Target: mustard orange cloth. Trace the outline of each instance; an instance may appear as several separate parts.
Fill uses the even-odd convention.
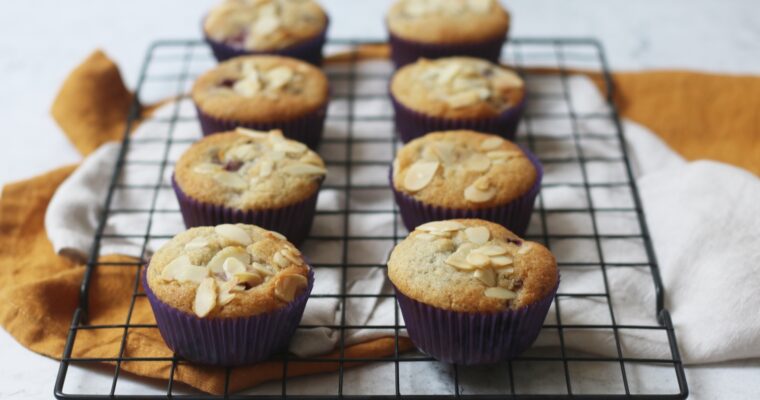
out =
[[[67,166],[28,180],[6,185],[0,199],[0,324],[23,345],[36,352],[56,358],[61,356],[72,315],[78,304],[79,287],[84,269],[83,265],[55,254],[44,230],[44,215],[46,207],[57,187],[76,167]],[[755,110],[760,109],[760,77],[725,76],[673,71],[616,74],[617,96],[622,114],[650,128],[688,159],[710,158],[741,166],[757,174],[760,170],[760,118]],[[117,67],[102,52],[95,52],[70,74],[51,108],[53,116],[78,150],[86,156],[104,142],[121,138],[132,95],[123,84]],[[135,277],[134,268],[97,268],[94,273],[90,293],[90,322],[94,324],[124,324]],[[102,330],[79,330],[74,348],[74,357],[117,357],[123,329]],[[183,364],[176,370],[176,379],[206,392],[221,393],[225,387],[223,369]],[[124,348],[127,356],[163,357],[171,355],[155,329],[132,329]],[[282,366],[275,361],[236,369],[230,379],[230,390],[235,391],[264,382],[281,378]],[[346,348],[346,357],[381,357],[395,354],[395,341],[391,338],[382,338]],[[137,362],[121,364],[124,370],[140,376],[161,379],[168,379],[171,363]],[[292,363],[288,367],[289,377],[337,370],[338,363]],[[130,322],[150,324],[155,322],[145,298],[138,299]],[[360,49],[357,58],[387,56],[387,47],[372,46]],[[411,348],[409,340],[400,340],[400,352]],[[105,256],[104,260],[119,260],[120,256]],[[332,61],[355,57],[343,55]]]

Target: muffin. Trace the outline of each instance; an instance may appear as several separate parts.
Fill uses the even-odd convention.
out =
[[[498,224],[476,219],[457,219],[432,222],[420,226],[394,248],[388,262],[388,275],[393,285],[409,336],[417,347],[440,361],[462,364],[477,364],[492,363],[513,358],[529,347],[537,337],[557,290],[559,278],[555,257],[545,247],[537,243],[525,241]]]
[[[498,62],[510,26],[510,14],[495,0],[399,0],[391,8],[386,18],[392,59],[398,68],[422,58],[432,59],[459,55],[475,57]]]
[[[200,76],[194,84],[191,95],[196,108],[204,135],[235,129],[239,126],[259,130],[281,129],[287,137],[305,143],[312,149],[316,148],[322,135],[329,96],[329,87],[327,78],[319,69],[301,61],[290,58],[274,56],[250,56],[232,59],[221,64]]]
[[[314,216],[319,189],[325,177],[326,171],[323,160],[303,144],[283,137],[280,131],[261,132],[238,128],[237,130],[205,137],[192,145],[177,161],[172,182],[186,227],[212,226],[224,223],[244,223],[258,225],[278,232],[297,244],[301,243],[309,232]]]
[[[459,129],[468,129],[496,134],[513,141],[525,102],[525,86],[521,78],[514,72],[501,66],[482,60],[464,57],[453,57],[434,60],[420,60],[397,71],[392,78],[390,89],[391,98],[395,113],[395,125],[402,141],[406,142],[432,131]]]
[[[274,54],[297,58],[318,66],[322,63],[322,50],[325,40],[329,21],[324,11],[314,0],[226,0],[210,11],[203,21],[203,30],[206,41],[210,46],[216,59],[220,62],[238,56],[258,54]]]
[[[226,366],[257,362],[286,347],[301,318],[313,284],[313,272],[298,250],[280,234],[253,225],[225,224],[214,227],[199,227],[190,229],[175,236],[154,254],[143,277],[143,286],[154,313],[159,330],[165,342],[173,351],[192,362]]]
[[[540,186],[542,175],[542,168],[536,157],[525,149],[498,136],[463,130],[457,131],[434,132],[409,142],[398,151],[390,172],[391,186],[405,226],[411,231],[417,226],[430,221],[458,218],[479,218],[495,222],[519,234],[526,231]]]

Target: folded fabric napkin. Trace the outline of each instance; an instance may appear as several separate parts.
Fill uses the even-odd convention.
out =
[[[710,163],[683,163],[654,137],[634,133],[635,125],[625,124],[633,156],[632,161],[646,174],[639,181],[666,286],[668,301],[686,361],[696,362],[757,355],[757,321],[751,311],[759,304],[750,296],[757,284],[757,256],[746,251],[757,243],[757,229],[746,229],[757,225],[757,210],[747,209],[747,199],[757,198],[757,178],[732,167]],[[77,304],[83,266],[54,254],[43,226],[43,213],[58,185],[74,170],[69,166],[34,179],[4,187],[0,207],[0,323],[26,347],[55,358],[61,354],[71,315]],[[622,113],[647,126],[657,126],[656,130],[675,150],[689,149],[689,158],[714,156],[714,147],[734,146],[719,157],[758,172],[756,136],[758,121],[736,117],[736,110],[760,98],[760,78],[722,77],[690,73],[664,73],[616,74]],[[127,96],[114,65],[99,52],[86,61],[66,82],[53,113],[84,154],[106,141],[117,139],[119,135],[102,132],[122,132],[126,108],[98,100],[98,90],[113,90]],[[90,321],[94,323],[123,323],[134,276],[132,270],[98,268],[92,285]],[[122,332],[80,331],[75,348],[75,356],[114,356]],[[215,394],[223,390],[224,374],[211,368],[183,366],[177,372],[177,379]],[[274,363],[266,363],[235,371],[230,382],[231,391],[280,377],[281,368]],[[643,306],[639,314],[651,320],[654,308],[651,280],[642,270],[643,283],[616,291],[634,304]],[[156,346],[156,339],[135,331],[129,335],[126,350],[129,355],[167,355],[165,347]],[[375,357],[394,353],[394,340],[384,338],[348,347],[346,356]],[[158,363],[126,363],[122,369],[140,375],[166,379],[170,365]],[[292,376],[336,369],[338,363],[292,364],[288,374]],[[149,308],[137,305],[132,323],[153,323]],[[661,352],[661,339],[633,341]],[[710,233],[709,243],[693,242],[695,233]],[[575,283],[564,274],[562,290],[571,291]],[[736,204],[726,208],[726,193],[736,193]],[[588,337],[568,343],[583,350]],[[706,230],[700,221],[721,220]],[[86,118],[63,121],[62,117],[85,114]],[[99,85],[83,85],[77,81],[97,79]],[[655,228],[657,220],[669,222],[664,230]],[[728,222],[726,209],[733,210],[736,217]],[[708,276],[718,274],[716,278],[689,279],[694,275]],[[117,109],[121,112],[115,117],[104,110]],[[660,212],[651,197],[662,200]],[[721,126],[732,126],[730,137]],[[104,125],[115,126],[112,130],[96,129]],[[716,312],[715,303],[728,310]],[[735,278],[734,287],[723,282]],[[542,343],[551,343],[551,339],[542,338]],[[700,129],[699,124],[716,129]],[[669,185],[686,192],[670,190]],[[714,133],[724,135],[717,141]],[[716,201],[715,193],[724,194]]]

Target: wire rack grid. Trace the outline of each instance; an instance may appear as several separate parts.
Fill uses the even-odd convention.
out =
[[[337,217],[339,234],[325,235],[313,233],[307,242],[336,243],[336,262],[314,262],[315,269],[340,269],[339,291],[312,295],[312,299],[327,298],[340,300],[339,324],[326,327],[339,330],[338,358],[275,356],[283,361],[282,378],[272,393],[231,393],[228,389],[232,370],[227,368],[224,394],[216,396],[190,391],[175,380],[176,371],[187,361],[174,357],[131,357],[124,353],[128,335],[136,329],[157,329],[155,325],[132,323],[131,318],[136,302],[146,301],[138,281],[150,240],[168,240],[172,235],[154,233],[153,217],[158,214],[179,214],[179,210],[158,208],[158,197],[171,190],[167,177],[172,168],[171,154],[174,144],[190,144],[193,139],[174,136],[178,124],[195,118],[182,113],[178,102],[170,118],[141,117],[137,100],[133,104],[81,287],[79,306],[73,316],[55,385],[55,397],[65,399],[182,397],[187,398],[441,398],[686,398],[688,390],[669,312],[664,307],[662,285],[625,146],[621,122],[613,101],[613,85],[602,48],[594,39],[515,38],[505,47],[504,58],[528,82],[529,102],[538,106],[530,107],[521,124],[518,140],[539,155],[547,173],[526,238],[544,243],[557,254],[569,247],[590,254],[590,260],[558,257],[563,282],[541,334],[556,337],[558,345],[549,351],[531,350],[516,359],[486,368],[441,365],[425,354],[399,351],[399,337],[405,330],[396,306],[393,324],[378,326],[350,326],[346,311],[349,299],[393,297],[391,293],[350,294],[346,287],[351,269],[383,266],[382,262],[357,262],[351,253],[353,244],[381,242],[391,247],[406,235],[392,199],[385,208],[365,209],[355,195],[390,197],[387,183],[365,183],[351,173],[358,168],[387,168],[400,145],[392,129],[392,114],[361,115],[354,110],[360,101],[385,101],[390,69],[374,73],[358,72],[356,56],[344,65],[327,71],[334,92],[327,124],[341,126],[337,135],[326,134],[320,149],[338,146],[341,157],[326,160],[329,170],[341,169],[342,181],[327,181],[322,190],[342,193],[343,202],[330,209],[318,209],[317,219]],[[198,61],[208,66],[212,59],[204,44],[196,41],[159,41],[149,48],[137,83],[137,98],[150,98],[150,87],[160,87],[155,99],[169,96],[184,97],[198,72],[191,67]],[[88,322],[88,297],[94,270],[101,268],[134,268],[129,311],[123,324],[95,325]],[[616,307],[615,273],[627,269],[644,272],[652,287],[652,323],[624,323]],[[120,238],[105,231],[106,219],[117,214],[142,215],[147,219],[146,232],[130,236],[142,240],[142,260],[119,262],[99,260],[102,241]],[[347,358],[346,331],[357,329],[385,329],[395,336],[395,354],[380,358]],[[297,363],[338,363],[330,394],[293,393],[295,378],[286,378],[289,364]],[[584,113],[574,111],[570,78],[577,69],[593,72],[602,79],[607,107],[604,112]],[[125,379],[122,367],[126,363],[171,363],[165,384],[153,385],[153,392],[119,393],[119,382]],[[77,338],[84,330],[117,329],[123,332],[119,355],[111,358],[86,358],[72,355]],[[387,366],[381,393],[357,393],[347,389],[353,378],[347,378],[349,363]],[[630,333],[665,337],[665,357],[641,355],[627,348],[624,338]],[[352,225],[364,215],[385,215],[393,220],[391,234],[353,234]],[[65,385],[71,373],[70,366],[84,367],[85,380],[95,376],[110,382],[99,391],[76,393]],[[577,352],[570,346],[576,336],[589,333],[607,340],[610,355],[602,356]],[[117,191],[134,189],[148,192],[149,203],[146,209],[121,209],[112,202]],[[133,163],[157,170],[157,181],[126,185],[120,178]],[[167,134],[161,139],[132,139],[127,132],[138,122],[162,123]],[[629,240],[637,243],[641,258],[627,261],[609,253],[609,242]],[[163,148],[157,160],[129,161],[128,153],[141,142],[152,142]],[[445,385],[412,385],[419,365],[441,370]],[[597,274],[597,285],[581,286],[581,291],[565,291],[563,287],[577,271]],[[635,220],[635,229],[621,233],[605,231],[606,220],[623,214]],[[606,323],[568,321],[563,309],[580,306]],[[574,192],[579,205],[554,207],[552,191]],[[612,145],[618,150],[610,154],[592,154],[588,144],[599,141]],[[350,50],[369,41],[341,40],[328,43],[335,50]],[[619,169],[618,180],[606,181],[598,179],[596,170]],[[544,126],[560,124],[566,127],[563,135],[545,135]],[[564,112],[543,112],[540,103],[559,103]],[[607,132],[587,132],[587,121],[605,125]],[[558,81],[559,90],[541,91],[541,81]],[[602,200],[596,190],[609,190],[617,194],[612,199]],[[154,66],[169,63],[168,73],[152,73]],[[343,103],[343,113],[333,112],[332,103]],[[93,373],[94,364],[112,364]],[[589,307],[583,302],[592,300],[600,307]],[[568,229],[582,221],[583,229]],[[371,130],[372,135],[360,134],[358,130]],[[572,177],[562,171],[576,171]],[[315,328],[303,324],[299,329]],[[550,67],[548,71],[532,67]],[[374,92],[367,87],[381,88]]]

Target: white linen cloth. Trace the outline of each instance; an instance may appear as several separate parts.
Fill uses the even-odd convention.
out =
[[[671,312],[682,357],[689,364],[760,356],[760,250],[760,183],[754,175],[734,167],[712,161],[685,162],[652,133],[636,124],[625,120],[626,143],[635,172],[665,288],[666,306]],[[107,143],[91,155],[57,190],[46,213],[46,231],[57,253],[86,255],[90,250],[120,143]],[[654,287],[648,267],[606,267],[614,315],[618,324],[656,324]],[[560,261],[588,261],[590,268],[563,268],[559,293],[604,293],[604,282],[594,241],[556,240],[549,244]],[[144,237],[149,225],[146,213],[120,213],[109,216],[104,233],[135,235],[127,240],[104,237],[99,254],[141,255]],[[394,299],[350,298],[346,304],[346,325],[394,325]],[[562,324],[610,324],[610,313],[606,298],[560,298]],[[670,358],[667,337],[660,331],[620,330],[619,335],[624,356]],[[158,210],[179,209],[171,189],[162,190],[153,199],[153,189],[116,190],[110,209],[149,209],[153,201]],[[536,142],[539,158],[575,155],[567,124],[535,121],[533,128],[535,137],[558,138],[556,142]],[[591,354],[616,355],[615,340],[609,330],[564,330],[566,347]],[[605,120],[583,120],[575,127],[581,139],[581,148],[586,157],[621,155],[617,140],[585,140],[585,134],[598,135],[614,131]],[[297,331],[290,350],[302,356],[329,352],[342,337],[337,329],[321,328]],[[577,76],[568,79],[572,108],[576,114],[609,112],[605,102],[588,78]],[[348,269],[346,291],[355,294],[392,293],[380,267]],[[302,323],[312,325],[339,325],[343,316],[338,298],[310,298]],[[641,241],[622,239],[601,242],[603,260],[608,263],[647,261]],[[348,262],[383,265],[393,241],[353,241],[349,247]],[[548,213],[547,225],[553,234],[592,234],[591,214]],[[588,206],[584,190],[562,185],[541,191],[546,209]],[[392,235],[394,222],[390,214],[372,214],[349,221],[350,235]],[[601,233],[617,234],[640,233],[634,213],[596,213],[596,224]],[[171,165],[160,175],[158,165],[128,166],[120,181],[148,185],[170,182]],[[341,241],[307,241],[301,250],[315,263],[341,263]],[[595,207],[632,207],[627,190],[599,187],[589,193]],[[172,235],[185,229],[179,212],[155,212],[149,232],[155,235]],[[341,293],[341,268],[317,268],[313,294]],[[391,209],[390,190],[380,194],[350,193],[351,208]],[[622,166],[590,162],[586,166],[588,180],[599,182],[626,178]],[[351,173],[352,183],[387,183],[387,168],[355,167]],[[317,217],[312,234],[342,236],[344,227],[341,216]],[[579,165],[545,165],[545,182],[568,181],[580,173]],[[132,144],[127,155],[128,160],[161,160],[163,145]],[[361,79],[361,71],[388,70],[387,62],[363,62],[359,67],[357,90],[385,89],[387,83]],[[347,193],[335,190],[322,190],[317,207],[323,210],[341,210]],[[390,150],[354,141],[352,157],[390,159]],[[394,334],[392,330],[357,329],[344,331],[346,344]],[[167,126],[148,122],[140,125],[133,138],[162,138]],[[177,106],[181,115],[193,116],[192,105],[184,101],[163,106],[153,118],[171,118]],[[357,102],[357,112],[388,115],[390,107],[387,101]],[[567,113],[566,103],[539,101],[529,103],[528,111]],[[528,91],[562,91],[559,80],[528,79]],[[177,125],[172,138],[200,138],[200,128],[195,121]],[[393,135],[391,125],[357,126],[353,135]],[[533,349],[558,346],[558,332],[544,329]],[[345,156],[345,147],[324,143],[319,153],[328,160]],[[328,123],[327,136],[345,137],[345,123]],[[327,182],[342,182],[346,171],[330,167]],[[169,150],[169,159],[175,161],[187,145],[174,144]],[[156,250],[164,240],[148,240],[145,256]],[[538,216],[534,216],[528,234],[540,234]],[[344,111],[346,105],[334,100],[329,113]],[[546,323],[557,323],[553,305]]]

